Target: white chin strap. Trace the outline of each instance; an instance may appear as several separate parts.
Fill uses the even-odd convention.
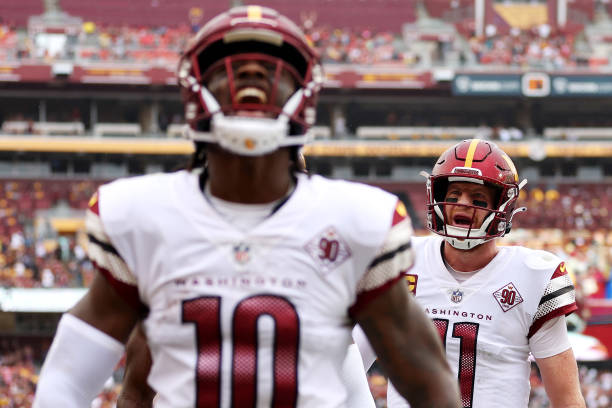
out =
[[[445,230],[448,235],[452,235],[455,237],[444,237],[449,244],[455,248],[463,250],[469,250],[493,238],[486,239],[486,230],[494,217],[495,213],[491,213],[484,219],[480,228],[476,229],[470,229],[449,225],[445,223]],[[441,220],[445,220],[439,206],[435,206],[434,210]],[[468,233],[471,238],[458,238],[461,237],[468,237]]]
[[[210,132],[201,132],[195,131],[188,126],[186,128],[186,137],[195,141],[216,143],[225,149],[239,155],[248,156],[256,156],[272,152],[283,146],[300,145],[308,143],[311,138],[311,133],[307,132],[302,135],[289,135],[289,119],[295,112],[303,101],[304,90],[300,89],[293,94],[285,104],[280,115],[276,118],[225,116],[215,98],[204,86],[200,90],[202,100],[212,115],[210,126]]]

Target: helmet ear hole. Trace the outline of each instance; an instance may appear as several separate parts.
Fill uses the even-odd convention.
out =
[[[301,134],[305,133],[306,130],[303,125],[300,124],[294,121],[290,121],[289,123],[290,129],[289,131],[291,135]]]
[[[209,132],[210,130],[210,124],[211,122],[209,118],[207,119],[202,119],[198,121],[197,120],[196,127],[197,131],[202,132]]]

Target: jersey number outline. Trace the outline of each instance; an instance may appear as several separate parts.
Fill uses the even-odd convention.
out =
[[[460,343],[458,365],[458,377],[461,395],[462,408],[471,408],[473,405],[473,395],[475,382],[477,339],[479,327],[479,323],[467,322],[457,322],[453,324],[452,338],[459,338]],[[444,346],[446,349],[446,344],[449,320],[445,319],[434,318],[432,320],[440,335]]]
[[[234,308],[232,320],[232,338],[231,407],[255,407],[257,402],[257,357],[258,339],[257,322],[260,317],[266,315],[274,320],[273,373],[272,407],[277,408],[295,407],[297,403],[298,375],[299,333],[300,326],[299,317],[293,304],[285,298],[275,295],[264,294],[251,296],[240,301]],[[221,316],[221,296],[202,296],[182,301],[182,323],[194,323],[197,348],[196,379],[196,407],[221,407],[221,349],[222,345]]]

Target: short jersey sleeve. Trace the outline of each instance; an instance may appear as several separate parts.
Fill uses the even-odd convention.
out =
[[[544,323],[558,316],[568,315],[577,310],[577,306],[575,300],[575,290],[566,269],[565,263],[561,262],[557,267],[551,277],[540,300],[538,307],[528,334],[528,339],[543,326]]]
[[[137,310],[142,311],[146,308],[140,300],[137,285],[137,281],[134,275],[130,270],[122,257],[113,244],[105,229],[103,221],[100,215],[100,195],[98,190],[92,197],[89,202],[88,210],[86,216],[86,230],[89,242],[88,245],[88,255],[96,270],[104,276],[110,284],[125,301]]]
[[[400,279],[402,279],[404,273],[412,267],[414,260],[414,256],[411,241],[413,234],[413,229],[404,204],[398,200],[393,215],[390,228],[382,245],[368,267],[366,272],[357,284],[357,298],[355,303],[349,311],[352,316],[372,299],[384,292]]]
[[[529,340],[529,347],[532,354],[535,358],[545,358],[556,355],[567,350],[571,347],[567,331],[566,319],[565,316],[558,316],[544,323],[540,328]]]

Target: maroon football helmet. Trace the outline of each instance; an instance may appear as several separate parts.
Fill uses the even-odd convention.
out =
[[[187,136],[193,140],[216,143],[235,153],[243,155],[259,155],[273,151],[282,146],[301,145],[309,140],[309,129],[315,122],[315,103],[323,78],[318,55],[308,42],[302,31],[293,22],[271,9],[258,6],[234,7],[209,21],[192,39],[179,63],[178,76],[185,106],[185,114],[189,127]],[[264,66],[269,77],[264,79],[269,86],[248,85],[237,76],[237,68],[241,61],[255,61]],[[207,87],[210,78],[221,70],[225,73],[231,95],[227,101],[218,101]],[[296,90],[292,88],[285,98],[280,98],[284,90],[279,88],[280,78],[292,77]],[[240,114],[249,111],[265,112],[265,117]]]
[[[520,189],[526,184],[526,179],[518,184],[518,174],[512,160],[494,143],[478,139],[471,139],[462,141],[444,152],[436,162],[431,175],[427,175],[427,228],[431,231],[446,238],[449,243],[459,249],[471,249],[482,243],[497,237],[501,237],[510,231],[514,214],[526,208],[515,209]],[[450,225],[445,216],[444,206],[460,206],[473,209],[473,214],[482,207],[445,201],[448,187],[451,182],[468,182],[485,185],[493,189],[494,195],[493,207],[480,226],[474,225],[474,215],[469,226],[461,227]]]

